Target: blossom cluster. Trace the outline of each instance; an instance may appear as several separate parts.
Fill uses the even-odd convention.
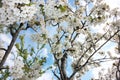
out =
[[[5,25],[14,24],[12,23],[18,22],[22,23],[26,21],[28,21],[32,19],[37,10],[36,6],[34,6],[36,5],[32,3],[31,4],[29,0],[2,0],[2,7],[0,9],[0,24]]]
[[[40,78],[40,72],[41,68],[39,64],[40,63],[37,63],[33,64],[30,70],[28,71],[30,72],[24,72],[24,75],[18,79],[22,80],[34,80],[38,78],[39,76]]]
[[[72,57],[73,61],[71,65],[74,71],[76,69],[76,65],[79,66],[85,64],[88,58],[89,62],[88,63],[92,62],[95,64],[90,64],[86,66],[81,70],[79,71],[77,76],[81,77],[80,76],[82,75],[91,68],[100,66],[100,64],[98,63],[94,63],[94,62],[93,58],[90,59],[89,58],[92,54],[92,52],[93,52],[101,46],[97,46],[101,44],[103,44],[99,42],[102,41],[103,38],[101,38],[103,34],[104,33],[100,34],[101,33],[90,31],[95,29],[90,26],[95,26],[100,24],[101,23],[102,23],[106,25],[108,23],[104,21],[109,21],[112,17],[111,18],[111,13],[112,15],[116,14],[114,13],[110,10],[109,5],[102,0],[81,0],[84,1],[84,4],[79,3],[79,1],[80,0],[76,0],[77,2],[75,3],[76,7],[75,10],[73,10],[65,3],[60,3],[58,4],[57,1],[53,0],[50,1],[48,0],[49,1],[45,3],[41,2],[43,8],[44,16],[45,16],[44,19],[46,20],[43,20],[45,24],[43,25],[46,27],[41,27],[46,29],[47,31],[45,41],[43,41],[43,36],[39,36],[39,39],[37,36],[39,35],[34,35],[33,40],[36,41],[40,41],[41,44],[48,41],[48,45],[49,43],[51,48],[51,54],[52,52],[55,57],[55,58],[59,60],[62,59],[64,54],[66,54]],[[118,22],[110,23],[110,27],[109,30],[113,28],[115,29],[114,25],[117,26],[119,25],[119,20],[116,21]],[[47,29],[47,27],[50,27],[53,26],[56,28],[54,33]],[[99,52],[99,54],[104,55],[104,52]],[[93,7],[88,8],[92,3]],[[63,2],[66,0],[58,0],[58,2],[60,1],[64,1]],[[48,22],[49,26],[45,26]],[[109,38],[111,36],[105,35],[106,36]],[[50,37],[51,35],[52,33],[52,37]],[[37,37],[35,40],[35,36]],[[107,31],[106,29],[105,32]],[[61,6],[62,4],[62,8]],[[63,9],[63,13],[62,11]],[[81,60],[80,58],[81,56]]]
[[[32,34],[31,38],[38,44],[49,44],[50,49],[51,53],[53,53],[55,59],[55,63],[58,61],[57,65],[62,64],[62,60],[63,61],[69,58],[68,57],[72,58],[71,66],[74,73],[75,71],[76,73],[77,67],[85,66],[75,75],[75,76],[79,78],[87,71],[91,68],[94,67],[100,66],[101,65],[92,58],[92,57],[101,47],[102,46],[97,46],[103,44],[99,42],[105,37],[105,36],[103,36],[97,32],[94,32],[92,27],[90,26],[95,26],[100,24],[98,23],[105,23],[104,21],[109,21],[110,18],[114,19],[118,13],[117,11],[110,11],[109,7],[103,0],[80,0],[84,2],[79,4],[79,0],[75,0],[75,7],[77,7],[73,10],[69,5],[66,0],[46,0],[48,1],[42,0],[34,0],[33,3],[28,0],[2,0],[2,6],[0,9],[0,24],[7,25],[15,23],[13,22],[18,22],[23,23],[27,21],[28,21],[28,25],[32,26],[31,28],[35,30],[36,31],[40,31],[36,34]],[[11,68],[11,74],[15,79],[34,80],[38,77],[39,77],[39,72],[41,68],[39,64],[31,64],[28,71],[22,69],[25,67],[24,61],[16,57],[14,67]],[[114,29],[113,33],[112,34],[117,30],[120,24],[120,20],[115,20],[117,21],[112,21],[109,23],[108,22],[105,24],[109,24],[110,26],[105,32],[107,32],[107,30],[111,31]],[[106,36],[109,37],[105,39],[107,39],[112,35],[109,31]],[[100,52],[97,54],[104,54],[104,52]],[[54,28],[54,32],[52,31],[52,27]],[[86,65],[87,62],[90,65]],[[110,36],[107,35],[110,33]],[[26,58],[26,55],[23,56]],[[113,15],[115,16],[111,16],[111,14]],[[113,27],[116,26],[118,27]]]
[[[106,80],[106,79],[109,80],[116,80],[116,79],[118,75],[117,67],[119,67],[118,62],[119,61],[115,61],[115,63],[113,63],[113,65],[109,68],[108,69],[106,72],[104,68],[102,69],[101,70],[98,74],[98,79],[97,80]],[[96,80],[96,79],[97,78],[93,78],[93,80]]]
[[[57,21],[57,19],[62,17],[66,15],[67,15],[67,11],[65,10],[67,6],[64,4],[66,3],[60,2],[57,3],[55,0],[50,0],[52,1],[48,1],[48,3],[44,5],[44,10],[45,14],[48,19],[56,19]]]
[[[10,68],[10,73],[14,79],[16,79],[20,78],[24,75],[23,66],[24,68],[24,63],[21,57],[17,57],[14,62],[14,66]]]

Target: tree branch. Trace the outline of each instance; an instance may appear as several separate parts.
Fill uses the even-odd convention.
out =
[[[77,65],[78,67],[79,63],[84,56],[93,46],[92,44],[87,50],[86,48],[86,50],[79,59],[77,63]],[[99,41],[106,35],[108,31],[102,35],[94,44],[95,44]]]
[[[12,39],[9,46],[8,47],[8,48],[5,53],[5,54],[2,59],[0,63],[0,68],[2,68],[6,60],[12,49],[17,38],[19,33],[20,32],[23,25],[23,23],[21,23],[19,27],[13,35],[12,34]]]
[[[110,41],[110,39],[112,39],[119,31],[119,30],[116,32],[105,42],[97,49],[91,54],[87,60],[81,67],[81,68],[85,66],[91,58],[92,57],[94,56],[96,52],[100,50],[106,43]]]
[[[0,48],[0,50],[8,51],[5,49],[5,48]]]
[[[67,79],[66,70],[66,63],[67,53],[65,53],[61,59],[61,66],[62,76],[60,76],[64,78],[62,79],[65,80]]]
[[[52,71],[55,77],[59,80],[60,80],[59,76],[54,72],[56,71]]]
[[[76,34],[71,42],[72,43],[73,43],[75,39],[76,39],[79,34],[80,33],[76,33]]]
[[[89,64],[87,65],[97,63],[106,62],[114,60],[119,60],[119,58],[100,58],[102,59],[97,59],[87,63]]]
[[[9,67],[1,67],[0,70],[7,69],[9,69]]]
[[[92,53],[92,55],[89,56],[89,57],[85,63],[77,68],[78,69],[75,69],[71,76],[70,75],[69,79],[73,78],[74,75],[85,66],[86,66],[89,61],[91,58],[91,56],[92,58],[94,54],[95,55],[96,52],[98,51],[108,42],[119,32],[119,30],[117,31],[105,42],[97,49]]]
[[[120,80],[120,58],[117,66],[116,76],[116,80]],[[120,34],[118,34],[118,53],[120,53]]]

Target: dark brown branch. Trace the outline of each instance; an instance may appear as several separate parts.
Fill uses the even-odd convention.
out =
[[[0,50],[2,50],[6,51],[6,49],[4,48],[0,48]]]
[[[83,29],[85,27],[86,21],[85,22],[81,21],[82,27],[80,28],[74,29],[70,37],[69,42],[70,40],[72,44],[76,38],[77,37],[79,33],[76,34],[72,40],[72,38],[76,30]]]
[[[120,34],[118,34],[119,41],[118,42],[118,51],[120,54]],[[120,32],[119,31],[119,33],[120,33]]]
[[[64,36],[66,32],[63,32],[63,33],[59,39],[58,39],[57,43],[61,42],[60,41]]]
[[[22,30],[28,30],[26,29],[30,28],[34,31],[37,32],[37,30],[35,30],[32,26],[32,24],[31,26],[28,22],[26,28],[22,28]]]
[[[55,59],[56,63],[58,66],[59,72],[60,70],[60,74],[62,77],[61,69],[59,63],[59,61],[56,57],[54,53],[53,54],[53,55]],[[50,47],[51,49],[52,47],[52,46],[50,42],[50,39],[48,39],[48,43]],[[53,73],[58,79],[59,80],[59,78],[55,73],[54,71]],[[62,79],[62,78],[61,77],[61,79]]]
[[[51,49],[52,46],[50,42],[50,39],[48,37],[48,43]]]
[[[86,21],[82,22],[84,21],[81,21],[82,25],[83,26],[79,29],[83,29],[85,27]]]
[[[9,67],[1,67],[0,70],[7,69],[9,69]]]
[[[67,5],[68,10],[72,12],[74,15],[74,11],[68,6]]]
[[[74,29],[70,37],[69,41],[71,41],[73,35],[75,31]]]
[[[70,79],[80,70],[85,66],[86,66],[89,61],[91,58],[92,57],[96,54],[94,53],[98,53],[96,52],[98,51],[108,42],[119,32],[119,30],[116,32],[105,42],[97,49],[91,54],[93,55],[90,55],[86,62],[81,66],[78,67],[72,74],[69,78]]]
[[[96,52],[97,52],[108,42],[120,31],[118,31],[116,32],[105,42],[97,49],[91,54],[93,55],[90,55],[86,62],[83,64],[83,67],[86,65],[91,58],[92,57],[94,56]]]
[[[57,65],[60,72],[60,76],[62,76],[62,74],[61,71],[62,73],[60,66],[59,61],[56,57],[54,52],[53,55]],[[52,46],[50,42],[50,39],[48,39],[48,43],[50,47],[51,49],[52,47]],[[61,77],[61,79],[62,79],[62,78]]]
[[[9,28],[10,29],[10,33],[12,36],[13,38],[14,34],[13,27],[11,24]]]
[[[90,64],[98,63],[111,61],[115,60],[119,60],[119,58],[100,58],[102,59],[98,59],[88,62],[88,66]]]
[[[65,80],[67,79],[66,70],[66,63],[67,53],[65,53],[62,58],[61,61],[61,66],[62,76],[60,76],[64,79],[62,80]]]
[[[116,76],[116,80],[120,80],[120,59],[119,59],[117,67]]]
[[[17,31],[12,35],[12,39],[9,46],[8,47],[8,48],[5,53],[5,54],[2,59],[0,63],[0,68],[2,68],[6,60],[12,49],[17,38],[20,31],[21,31],[21,27],[23,26],[23,23],[21,23],[18,29],[19,30],[15,30]]]
[[[59,76],[54,72],[56,71],[52,71],[55,77],[59,80],[60,80]]]
[[[54,58],[57,65],[60,72],[61,80],[64,80],[62,76],[63,76],[61,68],[59,62],[60,62],[59,58],[58,60],[55,53],[53,53]]]
[[[107,60],[116,60],[120,58],[99,58],[101,59],[96,59],[91,61],[96,61]]]
[[[72,43],[73,43],[75,39],[76,39],[79,34],[80,33],[76,33],[76,34],[71,42]]]
[[[93,46],[92,44],[82,55],[79,59],[77,63],[77,67],[79,64],[79,63],[81,60],[85,55]],[[107,33],[108,31],[102,35],[94,44],[95,44],[101,40],[103,37],[104,39],[104,37]]]
[[[116,80],[120,80],[120,58],[117,66],[116,76]],[[120,34],[118,34],[118,53],[120,53]]]
[[[52,20],[53,21],[52,19],[50,22],[52,26],[56,26],[60,24],[59,23],[53,24]]]
[[[59,62],[60,62],[59,59],[58,60],[53,52],[53,55],[55,59],[57,65],[60,72],[60,76],[62,76],[62,70],[61,69]],[[61,77],[62,80],[64,79]]]

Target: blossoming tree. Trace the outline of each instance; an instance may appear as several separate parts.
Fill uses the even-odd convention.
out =
[[[120,78],[120,57],[119,60],[117,60],[113,63],[111,68],[108,69],[107,73],[103,73],[101,70],[99,73],[99,79],[97,80],[119,80]],[[118,51],[120,54],[120,36],[118,34],[118,41],[119,39],[118,45],[118,49],[119,47]]]
[[[115,62],[114,64],[113,62],[112,68],[107,70],[109,71],[105,74],[101,71],[100,73],[99,71],[99,79],[97,80],[119,80],[120,78],[119,66],[119,62]],[[94,79],[93,78],[93,80],[94,80]]]
[[[0,24],[1,28],[0,28],[2,32],[9,32],[12,37],[12,39],[7,49],[3,48],[2,44],[0,47],[1,52],[0,53],[0,67],[2,78],[0,79],[5,79],[9,77],[14,79],[25,80],[30,80],[28,79],[34,80],[40,76],[40,74],[44,73],[44,72],[41,68],[41,67],[46,60],[46,59],[47,58],[43,57],[36,56],[43,47],[45,47],[49,49],[51,54],[53,55],[54,61],[52,71],[57,80],[75,80],[75,79],[79,80],[84,73],[91,69],[91,68],[100,66],[100,63],[109,60],[115,60],[119,57],[115,57],[109,52],[102,51],[103,46],[109,42],[119,43],[118,42],[118,34],[120,31],[120,18],[119,20],[120,13],[119,8],[111,9],[110,10],[109,5],[103,0],[74,0],[74,5],[72,6],[70,5],[70,1],[64,0],[2,0],[0,6],[1,4],[0,13]],[[22,30],[26,30],[30,28],[36,32],[32,34],[31,35],[31,39],[39,45],[40,45],[38,49],[39,50],[35,50],[32,46],[30,49],[25,48],[24,41],[24,36],[18,35]],[[17,49],[17,57],[14,58],[14,65],[12,68],[8,66],[4,66],[5,62],[6,62],[9,55],[12,54],[11,51],[14,46],[14,43]],[[98,25],[100,30],[102,30],[102,33],[101,33],[95,29]],[[19,43],[15,43],[16,40],[18,36],[19,36],[20,41]],[[70,71],[66,68],[72,69],[71,70],[70,74],[66,73]],[[96,54],[98,56],[103,56],[101,57],[96,58]],[[118,50],[119,49],[116,45],[116,49]],[[66,64],[70,62],[70,65]],[[50,67],[46,69],[47,71]]]

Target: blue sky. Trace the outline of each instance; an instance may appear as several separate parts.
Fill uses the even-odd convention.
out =
[[[108,62],[108,65],[105,65],[106,63],[103,64],[101,68],[91,69],[90,71],[86,72],[86,74],[82,76],[82,80],[89,80],[92,76],[97,77],[99,76],[97,75],[98,73],[97,74],[98,70],[100,70],[102,68],[107,67],[108,68],[111,64],[111,62]],[[110,6],[112,9],[116,7],[120,7],[120,1],[118,0],[113,0],[115,1],[111,0],[106,0],[106,1]],[[111,43],[113,44],[109,43],[104,47],[104,50],[108,50],[111,49],[111,52],[115,52],[113,51],[112,51],[114,46],[117,44],[115,44]],[[73,6],[73,4],[74,0],[69,0],[71,5]],[[70,66],[68,69],[69,72],[70,68]],[[46,78],[45,80],[47,80]],[[99,29],[99,28],[98,27],[98,29]],[[101,30],[101,32],[102,32],[102,31]],[[112,46],[109,46],[110,45]],[[68,62],[68,64],[69,64],[69,63]],[[40,80],[41,80],[41,79],[40,78]]]
[[[30,29],[26,31],[22,31],[21,34],[26,34],[25,42],[26,46],[27,48],[29,44],[27,44],[33,42],[29,39],[30,33],[31,35],[34,31]],[[111,7],[111,8],[118,7],[120,7],[120,1],[118,0],[106,0],[109,5],[110,3]],[[45,67],[46,67],[53,64],[53,57],[51,53],[50,54],[49,50],[47,50],[47,55],[46,53],[47,57],[48,55],[47,62],[45,65]],[[92,68],[90,71],[86,72],[86,73],[83,77],[82,75],[82,80],[88,80],[92,77],[90,76],[95,76],[93,75],[97,73],[93,72]],[[53,76],[51,72],[49,71],[47,72],[43,75],[43,76],[38,79],[39,80],[52,80],[52,76]],[[9,44],[10,40],[10,36],[8,36],[1,34],[0,37],[0,39],[4,40],[5,42],[6,40],[6,45]],[[115,46],[117,44],[112,44],[111,47],[108,45],[107,44],[105,48],[104,46],[105,50],[110,49],[112,49],[112,46]],[[74,0],[69,0],[71,5],[73,6],[73,4]],[[53,32],[54,32],[54,29],[49,29]],[[67,70],[69,71],[70,70],[70,66]],[[16,51],[15,46],[13,50],[15,51],[15,49]],[[32,43],[32,45],[35,45],[35,43]],[[47,49],[49,49],[48,45],[47,47],[46,45]],[[43,53],[45,52],[41,53],[41,54],[45,54]],[[18,39],[17,42],[19,41]],[[68,64],[70,64],[69,62]]]

